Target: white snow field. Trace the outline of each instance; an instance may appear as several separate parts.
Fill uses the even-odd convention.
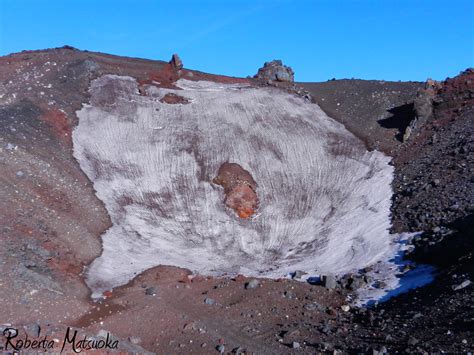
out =
[[[313,274],[328,273],[341,274],[392,258],[399,249],[399,244],[389,233],[393,167],[389,165],[390,158],[377,151],[370,152],[341,124],[328,117],[318,106],[304,99],[275,88],[258,88],[237,84],[221,84],[213,82],[178,80],[176,90],[147,86],[147,96],[139,95],[136,79],[106,74],[91,84],[91,102],[78,111],[79,123],[73,133],[74,155],[94,185],[98,198],[104,202],[114,225],[103,234],[103,252],[87,270],[87,282],[96,298],[104,291],[126,283],[142,271],[158,265],[174,265],[207,275],[237,274],[278,278],[298,269]],[[239,219],[233,211],[225,208],[223,188],[212,183],[221,164],[227,161],[237,163],[250,172],[258,185],[257,191],[260,201],[258,213],[249,220]],[[190,99],[189,104],[169,104],[158,101],[168,92]]]

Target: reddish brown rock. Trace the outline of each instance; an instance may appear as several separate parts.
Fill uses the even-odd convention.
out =
[[[223,186],[226,195],[225,202],[226,206],[233,209],[237,213],[240,218],[248,218],[254,214],[257,210],[259,201],[256,192],[257,185],[251,174],[236,163],[230,163],[226,162],[219,168],[218,175],[213,181],[216,184]]]
[[[190,101],[186,98],[179,95],[177,95],[173,93],[167,93],[161,100],[160,98],[160,102],[166,103],[169,104],[188,104]]]
[[[250,186],[244,184],[238,185],[227,194],[225,202],[227,206],[235,210],[240,218],[247,218],[254,214],[257,207],[257,196]]]

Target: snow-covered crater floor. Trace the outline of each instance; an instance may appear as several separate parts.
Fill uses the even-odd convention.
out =
[[[142,271],[158,265],[174,265],[207,275],[216,275],[241,273],[250,276],[279,278],[297,269],[313,274],[329,273],[341,274],[393,258],[400,248],[395,237],[389,234],[393,168],[389,164],[390,158],[377,151],[369,152],[344,126],[327,116],[317,105],[278,89],[249,87],[241,84],[224,84],[178,80],[179,90],[146,87],[147,96],[139,95],[136,79],[107,74],[93,81],[91,88],[91,102],[78,111],[79,123],[73,133],[74,154],[83,170],[93,183],[99,199],[104,202],[114,225],[103,234],[103,254],[88,267],[86,280],[96,298],[104,291],[126,283]],[[252,219],[242,220],[224,206],[222,188],[211,183],[221,164],[227,161],[237,163],[250,172],[258,185],[257,191],[260,201],[258,213]],[[159,101],[170,92],[190,100],[189,104],[169,104]]]

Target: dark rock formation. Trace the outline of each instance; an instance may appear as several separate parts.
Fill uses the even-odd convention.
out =
[[[471,177],[474,160],[473,122],[474,118],[474,71],[468,70],[456,77],[434,85],[427,83],[428,88],[420,90],[415,102],[417,113],[410,139],[395,157],[395,163],[398,167],[396,171],[394,183],[395,188],[394,203],[392,209],[395,230],[426,231],[452,223],[455,219],[463,218],[473,211],[474,202],[472,192],[474,181]]]
[[[176,70],[180,70],[183,69],[183,65],[182,61],[178,55],[179,54],[173,54],[171,59],[169,63],[173,66],[172,67],[176,69]]]
[[[458,114],[463,110],[474,106],[474,69],[470,68],[453,78],[449,78],[442,83],[428,79],[424,88],[419,90],[414,101],[414,108],[416,112],[416,117],[407,128],[403,138],[404,142],[408,140],[414,130],[422,126],[436,115],[436,119],[447,117]]]
[[[294,73],[291,67],[283,65],[282,60],[274,60],[270,62],[265,62],[263,67],[259,69],[257,74],[253,77],[269,84],[273,83],[274,81],[281,82],[294,82]]]
[[[415,118],[412,120],[406,129],[403,136],[403,142],[407,141],[417,126],[421,126],[427,122],[431,118],[433,114],[433,101],[436,95],[436,90],[440,87],[440,83],[432,80],[428,79],[426,83],[424,88],[418,90],[416,97],[414,101],[414,107],[416,114]]]

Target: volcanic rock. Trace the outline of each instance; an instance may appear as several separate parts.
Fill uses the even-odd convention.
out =
[[[436,95],[436,90],[440,87],[440,83],[430,79],[428,79],[425,84],[424,88],[418,90],[417,95],[414,101],[414,109],[416,113],[416,117],[411,121],[409,125],[406,129],[403,136],[403,142],[406,142],[410,137],[412,133],[416,128],[421,126],[427,122],[433,115],[433,101]]]
[[[423,89],[419,90],[414,106],[416,115],[410,139],[394,160],[397,167],[394,184],[399,189],[394,197],[393,211],[394,223],[398,230],[402,225],[410,231],[421,230],[428,230],[451,223],[469,214],[469,208],[472,204],[472,194],[468,193],[472,185],[469,169],[474,159],[472,138],[473,128],[472,122],[474,115],[474,70],[468,69],[458,76],[440,83],[428,81]]]
[[[204,301],[205,304],[209,305],[213,305],[215,304],[215,300],[211,298],[205,298]]]
[[[471,283],[471,281],[470,280],[466,280],[461,283],[461,284],[453,286],[453,290],[456,291],[460,290],[470,285]]]
[[[257,279],[253,279],[251,280],[247,283],[245,285],[245,289],[253,289],[257,288],[260,284],[260,283]]]
[[[307,274],[306,272],[299,270],[297,270],[291,275],[292,279],[301,279],[303,276]]]
[[[179,54],[173,54],[171,59],[169,63],[173,66],[172,67],[176,69],[176,70],[180,70],[183,68],[183,64],[182,61],[178,55]]]
[[[160,101],[161,102],[169,104],[188,104],[190,101],[187,99],[181,96],[177,95],[173,93],[168,93],[161,98]]]
[[[272,81],[285,82],[294,82],[294,73],[291,67],[283,65],[282,60],[274,60],[270,62],[265,62],[263,67],[259,69],[257,74],[253,77],[267,83],[271,83]]]
[[[323,275],[322,278],[322,282],[323,286],[329,289],[333,289],[336,288],[337,284],[336,279],[333,275]]]
[[[156,295],[157,291],[158,290],[154,287],[150,287],[146,289],[145,292],[146,295],[150,295],[152,296]]]
[[[250,173],[244,169],[239,165],[235,163],[230,163],[226,162],[219,168],[218,175],[213,181],[216,184],[223,186],[226,195],[225,202],[226,206],[234,209],[240,218],[247,218],[253,215],[258,207],[259,202],[256,192],[257,185]]]

